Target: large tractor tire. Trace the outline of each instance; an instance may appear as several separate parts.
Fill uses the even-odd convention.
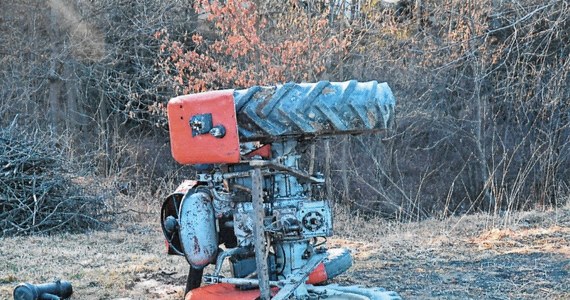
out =
[[[233,95],[235,100],[240,141],[261,141],[266,142],[290,137],[348,134],[355,134],[376,131],[389,128],[394,116],[395,99],[387,83],[379,83],[375,81],[365,82],[358,82],[354,80],[345,82],[334,82],[322,81],[315,83],[291,83],[270,87],[255,86],[244,90],[235,90]]]

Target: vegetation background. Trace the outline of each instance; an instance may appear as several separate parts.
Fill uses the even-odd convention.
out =
[[[480,212],[488,214],[491,226],[509,226],[522,220],[517,210],[556,210],[567,205],[570,193],[570,2],[564,0],[533,1],[529,0],[325,0],[257,1],[239,0],[213,1],[198,0],[13,0],[0,2],[0,212],[0,237],[63,230],[79,231],[157,218],[161,200],[182,179],[193,175],[193,169],[175,164],[170,155],[165,105],[172,96],[209,90],[306,81],[378,80],[388,82],[397,98],[397,120],[392,130],[381,135],[338,137],[316,142],[315,165],[329,175],[329,197],[340,206],[361,215],[405,222],[453,218]]]

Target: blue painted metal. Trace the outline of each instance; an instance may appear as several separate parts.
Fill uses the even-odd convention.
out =
[[[321,295],[326,295],[331,298],[336,299],[356,299],[379,300],[403,300],[397,293],[392,291],[388,291],[383,288],[365,288],[357,285],[351,286],[341,286],[337,284],[329,284],[331,285],[319,286],[307,286],[307,289],[311,292]]]
[[[380,83],[376,81],[362,82],[352,80],[344,82],[334,82],[322,81],[315,83],[291,83],[270,87],[263,87],[257,86],[247,89],[234,91],[240,141],[271,141],[279,139],[306,136],[353,134],[380,130],[388,128],[394,116],[394,109],[396,102],[391,90],[387,83]]]
[[[215,261],[218,253],[218,237],[216,228],[214,210],[210,193],[206,190],[200,191],[189,190],[186,194],[183,199],[179,209],[180,213],[179,221],[180,227],[179,233],[181,245],[188,263],[196,269],[201,269]]]

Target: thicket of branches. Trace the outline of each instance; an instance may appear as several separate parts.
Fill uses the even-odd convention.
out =
[[[103,224],[103,215],[105,207],[103,200],[95,195],[89,195],[79,181],[74,181],[74,176],[69,172],[62,151],[58,150],[53,140],[46,138],[45,134],[37,132],[25,134],[14,124],[10,127],[0,130],[0,237],[11,235],[22,235],[34,233],[46,233],[58,231],[78,232],[87,230],[100,228]]]
[[[553,206],[569,195],[570,45],[570,10],[568,1],[551,0],[540,3],[527,0],[465,2],[457,0],[389,1],[352,0],[348,1],[201,1],[169,0],[155,1],[18,0],[0,3],[0,125],[7,126],[17,113],[22,127],[51,129],[55,135],[67,135],[74,141],[72,159],[91,171],[104,176],[122,175],[170,176],[175,165],[170,158],[164,109],[167,99],[180,93],[289,81],[346,80],[350,79],[388,81],[398,100],[396,129],[379,136],[341,137],[319,145],[317,159],[321,169],[331,168],[335,199],[365,210],[410,220],[482,210],[498,213],[515,209]],[[327,149],[335,159],[325,161]]]
[[[363,34],[360,48],[352,52],[351,70],[367,70],[360,76],[382,78],[391,83],[399,101],[399,124],[395,134],[370,149],[371,138],[365,138],[361,148],[349,149],[340,168],[349,170],[350,187],[365,186],[360,199],[376,199],[377,207],[414,219],[425,216],[482,210],[498,213],[519,209],[554,206],[568,196],[568,175],[570,136],[570,92],[568,88],[570,81],[569,43],[570,9],[568,1],[548,1],[541,3],[529,1],[421,1],[421,6],[411,10],[409,18],[402,17],[369,19],[361,23],[364,32],[377,31],[381,37]],[[375,202],[361,201],[367,208]],[[371,161],[375,162],[373,170],[367,169]],[[375,53],[378,60],[368,60]]]

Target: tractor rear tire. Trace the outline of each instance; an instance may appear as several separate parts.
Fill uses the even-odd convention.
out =
[[[394,116],[395,99],[389,86],[385,83],[379,83],[375,81],[365,82],[359,82],[352,80],[345,82],[334,82],[322,81],[315,83],[287,83],[283,85],[268,87],[257,86],[242,90],[234,90],[234,96],[240,141],[255,141],[268,142],[281,139],[344,134],[357,134],[388,129],[392,123]]]

